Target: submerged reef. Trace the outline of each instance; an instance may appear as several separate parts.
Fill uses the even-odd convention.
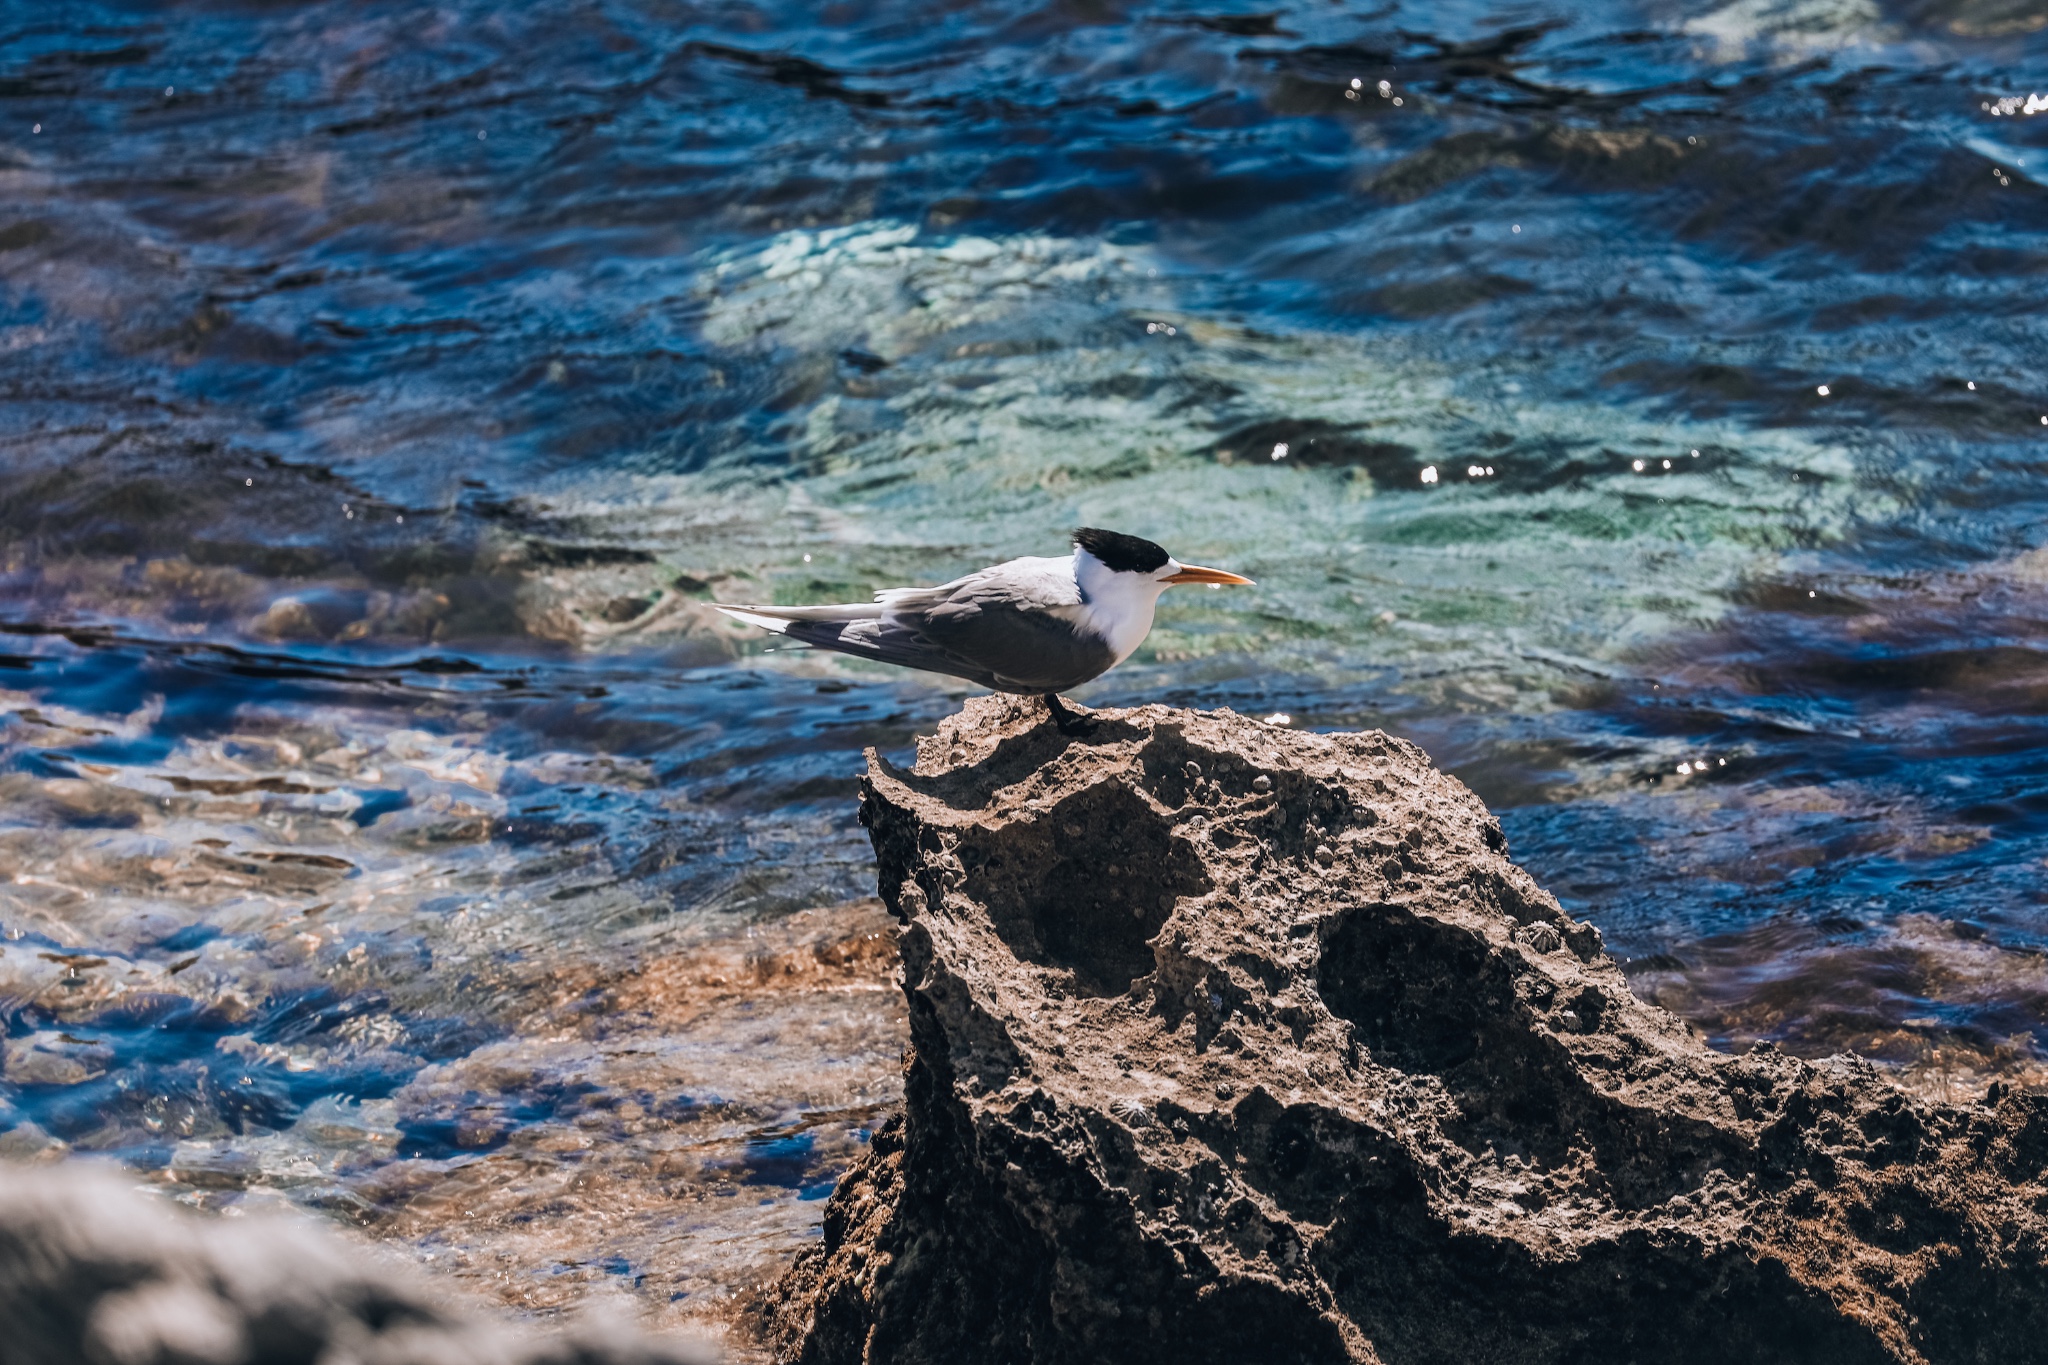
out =
[[[196,1217],[129,1189],[112,1171],[73,1164],[0,1166],[0,1357],[13,1365],[535,1365],[709,1365],[718,1358],[708,1346],[642,1334],[621,1322],[583,1321],[561,1332],[544,1334],[477,1314],[362,1254],[307,1219],[276,1217],[232,1221]]]
[[[871,754],[862,803],[887,908],[899,919],[912,1037],[906,1108],[834,1191],[822,1233],[761,1306],[761,1328],[779,1359],[807,1362],[1499,1362],[1924,1362],[2048,1360],[2048,1099],[1999,1088],[1971,1107],[1921,1104],[1864,1061],[1714,1052],[1684,1021],[1636,999],[1600,941],[1510,860],[1501,829],[1479,800],[1411,745],[1375,732],[1332,737],[1160,706],[1097,713],[1092,736],[1061,737],[1036,705],[990,697],[943,724],[906,772]]]

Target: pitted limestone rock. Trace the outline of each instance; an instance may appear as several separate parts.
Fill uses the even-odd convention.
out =
[[[1406,743],[1378,734],[1321,736],[1163,706],[1104,713],[1084,740],[1059,735],[1030,704],[990,697],[944,724],[907,772],[871,756],[862,809],[879,857],[881,893],[899,919],[913,1039],[905,1115],[834,1192],[821,1244],[799,1260],[767,1309],[768,1334],[784,1357],[812,1362],[1567,1362],[2031,1361],[2048,1349],[2048,1252],[2044,1252],[2048,1106],[2028,1095],[1970,1111],[1915,1105],[1864,1063],[1716,1054],[1674,1017],[1636,1001],[1591,927],[1572,920],[1509,859],[1499,825],[1472,794]]]

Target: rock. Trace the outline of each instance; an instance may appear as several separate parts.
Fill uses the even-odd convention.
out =
[[[1478,800],[1410,745],[1376,733],[1326,737],[1165,707],[1096,712],[1088,739],[1059,736],[1036,705],[989,697],[945,723],[907,772],[871,755],[862,801],[887,906],[899,919],[913,1038],[905,1109],[831,1196],[820,1242],[802,1255],[760,1311],[778,1358],[806,1362],[1530,1362],[1950,1362],[2048,1359],[2048,1100],[2025,1093],[1971,1110],[1915,1104],[1864,1062],[1716,1053],[1675,1017],[1636,1001],[1592,928],[1574,921],[1507,857],[1502,831]]]
[[[7,1325],[0,1356],[13,1365],[310,1365],[356,1361],[357,1365],[704,1365],[715,1357],[697,1344],[644,1336],[623,1326],[592,1322],[547,1335],[462,1312],[414,1281],[366,1261],[332,1234],[298,1218],[252,1217],[230,1224],[175,1211],[129,1188],[110,1171],[74,1164],[23,1166],[0,1163],[0,1323]]]
[[[68,1144],[53,1136],[33,1121],[22,1120],[0,1135],[0,1160],[20,1162],[57,1160],[68,1151]]]
[[[370,606],[369,594],[359,591],[315,589],[276,598],[266,610],[249,623],[249,631],[259,638],[283,641],[331,639],[349,634],[349,627],[363,620]]]
[[[0,1048],[0,1074],[7,1082],[18,1085],[75,1085],[104,1075],[113,1061],[113,1050],[95,1040],[76,1039],[55,1030],[43,1030],[17,1038],[8,1038]]]

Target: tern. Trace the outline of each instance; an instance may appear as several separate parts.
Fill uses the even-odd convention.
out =
[[[826,650],[962,678],[1000,692],[1044,697],[1055,723],[1063,733],[1085,732],[1089,725],[1063,705],[1058,694],[1098,677],[1130,656],[1149,634],[1159,596],[1174,584],[1250,585],[1254,580],[1228,571],[1181,563],[1158,544],[1136,536],[1094,528],[1074,531],[1071,556],[1017,558],[934,587],[884,589],[871,603],[791,607],[720,605],[717,609],[732,618]]]

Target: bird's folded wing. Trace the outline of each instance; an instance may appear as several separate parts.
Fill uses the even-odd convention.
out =
[[[980,604],[1050,612],[1082,605],[1070,557],[1026,557],[1002,563],[935,587],[888,589],[875,595],[886,615],[927,611],[944,604]]]
[[[1068,623],[1033,613],[973,608],[938,612],[927,618],[917,633],[921,641],[949,657],[969,662],[974,671],[954,670],[1004,690],[1052,691],[1074,686],[1098,674],[1112,662],[1106,650],[1083,640]]]
[[[1023,560],[1001,565],[930,591],[937,600],[891,603],[884,620],[911,628],[925,642],[973,664],[1001,687],[1026,690],[1060,690],[1097,676],[1115,661],[1107,645],[1078,632],[1074,612],[1080,601],[1068,560]]]
[[[1107,645],[1077,632],[1072,614],[1081,601],[1068,558],[1014,560],[937,587],[892,589],[878,594],[873,604],[788,608],[720,606],[723,613],[810,645],[891,664],[961,677],[1001,691],[1058,691],[1097,676],[1115,661]]]

